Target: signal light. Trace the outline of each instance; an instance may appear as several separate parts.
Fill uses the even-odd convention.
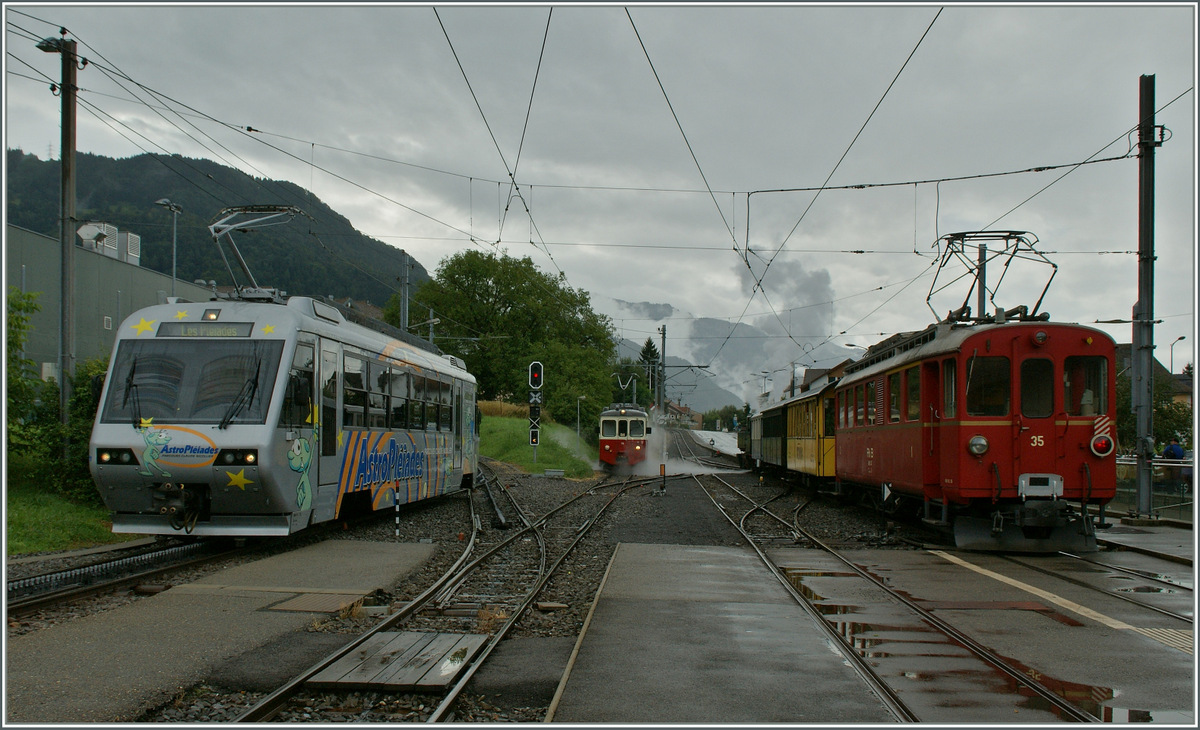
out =
[[[1099,457],[1105,457],[1112,453],[1115,447],[1113,439],[1106,435],[1096,435],[1092,440],[1090,445],[1093,453]]]
[[[539,442],[539,438],[540,434],[539,429],[535,428],[531,428],[529,432],[529,442],[531,446],[537,446]]]
[[[530,388],[537,390],[542,387],[543,379],[543,365],[539,362],[535,361],[529,364],[529,384]]]

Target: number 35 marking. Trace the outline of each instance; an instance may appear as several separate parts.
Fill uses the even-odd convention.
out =
[[[1031,435],[1030,445],[1034,447],[1040,447],[1044,446],[1044,437],[1041,435]]]

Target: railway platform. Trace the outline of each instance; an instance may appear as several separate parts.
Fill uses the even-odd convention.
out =
[[[866,686],[823,634],[816,621],[794,604],[749,548],[622,543],[617,548],[546,719],[562,723],[884,723],[896,721]]]
[[[1097,541],[1102,547],[1117,548],[1157,556],[1186,565],[1194,565],[1195,541],[1194,531],[1177,523],[1154,520],[1128,518],[1110,519],[1111,527],[1096,529]]]
[[[145,711],[171,699],[182,688],[222,673],[239,673],[262,682],[267,692],[346,641],[345,637],[302,630],[313,621],[378,589],[391,585],[426,561],[436,548],[433,544],[327,540],[298,550],[231,567],[118,608],[9,639],[6,646],[6,723],[64,723],[132,721]]]

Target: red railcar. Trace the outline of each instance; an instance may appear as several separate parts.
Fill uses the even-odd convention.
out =
[[[602,468],[607,471],[616,471],[630,468],[646,459],[646,438],[651,432],[646,411],[634,404],[615,403],[600,414],[599,437],[599,458]]]
[[[870,348],[864,358],[848,367],[836,390],[836,479],[838,491],[865,491],[888,507],[918,502],[927,521],[953,526],[957,543],[961,548],[1034,550],[1095,549],[1095,537],[1086,505],[1104,505],[1115,496],[1115,344],[1107,334],[1089,327],[1043,321],[1002,321],[983,323],[941,322],[915,334],[899,335]]]

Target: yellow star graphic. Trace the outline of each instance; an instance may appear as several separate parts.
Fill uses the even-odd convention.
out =
[[[263,334],[269,334],[273,333],[274,329],[274,325],[267,325],[262,328]]]
[[[138,324],[130,326],[135,329],[139,336],[145,332],[153,329],[153,325],[157,320],[146,321],[143,316]]]
[[[343,437],[344,431],[339,431],[337,435],[337,444],[338,448],[341,448],[343,441]]]
[[[235,474],[232,472],[227,471],[226,474],[231,478],[227,486],[235,486],[244,491],[246,485],[253,482],[244,476],[244,468]]]
[[[175,316],[176,320],[181,320],[187,317],[188,313],[183,310],[179,310]]]
[[[152,427],[152,423],[153,417],[148,418],[140,418],[140,428],[145,429]]]

